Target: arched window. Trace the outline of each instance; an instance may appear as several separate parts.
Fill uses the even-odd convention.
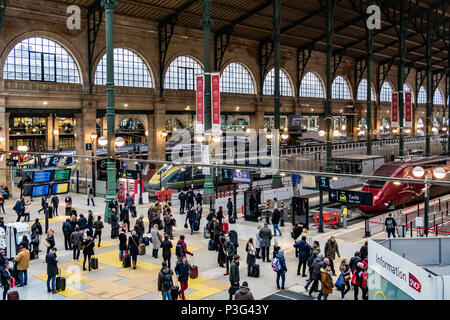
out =
[[[186,56],[181,56],[173,60],[166,71],[164,83],[164,88],[168,89],[183,90],[196,90],[195,76],[203,73],[203,69],[201,65],[194,59],[190,57]]]
[[[438,87],[435,91],[433,99],[433,104],[436,105],[444,105],[444,102],[443,95],[440,89]]]
[[[280,94],[283,96],[292,96],[293,94],[291,83],[288,76],[287,75],[283,70],[280,70]],[[263,94],[266,95],[274,95],[275,70],[273,67],[266,76],[263,87]]]
[[[426,90],[422,85],[419,90],[418,97],[418,103],[421,104],[425,104],[427,101],[427,92]]]
[[[34,37],[20,41],[10,52],[6,60],[3,72],[4,79],[17,80],[43,81],[50,82],[71,83],[80,84],[80,79],[79,70],[73,58],[62,46],[55,42],[46,38]]]
[[[403,86],[404,96],[404,100],[403,100],[405,103],[405,94],[406,92],[410,92],[412,93],[411,96],[411,100],[413,104],[414,102],[414,93],[413,93],[411,88],[408,84],[404,83]]]
[[[389,82],[384,82],[382,85],[380,95],[380,101],[383,102],[392,102],[392,97],[393,89]]]
[[[362,79],[359,84],[357,92],[357,100],[363,101],[367,101],[367,79]],[[376,101],[376,96],[373,87],[371,89],[371,99],[372,101]]]
[[[114,81],[116,86],[137,87],[144,87],[148,88],[153,87],[153,82],[148,68],[144,61],[133,51],[123,48],[114,48]],[[106,71],[107,59],[105,54],[97,66],[97,69],[95,75],[95,84],[100,85],[106,85]]]
[[[221,75],[220,84],[221,92],[235,93],[240,94],[255,94],[253,79],[250,73],[246,67],[239,63],[230,63],[224,70]]]
[[[367,122],[365,118],[364,117],[360,119],[358,123],[358,127],[362,129],[367,129]]]
[[[322,83],[320,79],[315,73],[309,72],[308,72],[301,81],[299,97],[322,98],[324,98],[324,91]]]
[[[337,76],[333,82],[332,85],[332,98],[335,99],[347,99],[347,100],[351,99],[350,88],[345,78],[341,76]]]

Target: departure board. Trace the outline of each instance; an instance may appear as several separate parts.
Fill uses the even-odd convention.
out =
[[[71,173],[71,169],[64,169],[62,170],[55,170],[54,173],[54,181],[58,181],[69,180],[70,178]]]
[[[33,177],[33,183],[36,183],[49,182],[51,177],[51,171],[35,171]]]
[[[67,182],[63,182],[65,183],[56,183],[52,184],[52,195],[63,194],[68,193],[69,191],[69,183]]]
[[[33,186],[32,192],[32,196],[35,197],[47,196],[49,193],[50,185],[48,184],[43,185]]]

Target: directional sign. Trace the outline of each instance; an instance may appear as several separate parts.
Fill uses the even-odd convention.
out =
[[[329,202],[339,202],[347,204],[373,206],[373,193],[367,192],[362,192],[343,190],[337,190],[329,189]]]
[[[317,176],[316,179],[316,184],[318,189],[321,190],[326,190],[330,189],[330,187],[329,178],[327,177]]]

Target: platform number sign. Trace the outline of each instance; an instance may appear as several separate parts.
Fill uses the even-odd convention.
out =
[[[321,190],[326,190],[330,189],[330,179],[327,177],[319,176],[317,177],[316,178],[316,184],[318,189]]]

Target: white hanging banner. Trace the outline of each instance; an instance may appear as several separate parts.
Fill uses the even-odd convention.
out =
[[[399,114],[398,116],[399,110],[399,99],[398,92],[394,92],[393,94],[392,92],[391,114],[391,127],[394,128],[400,127],[399,126]]]
[[[220,73],[215,73],[211,74],[211,96],[212,118],[212,134],[216,134],[220,133],[221,127],[220,104]]]
[[[199,75],[197,76],[196,77],[196,112],[195,131],[195,135],[200,135],[204,133],[204,87],[205,89],[204,80],[204,75]]]

